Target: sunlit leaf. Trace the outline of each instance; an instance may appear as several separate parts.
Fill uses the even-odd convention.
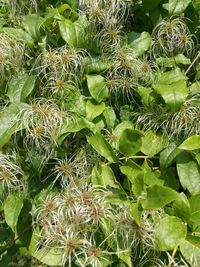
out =
[[[10,102],[15,103],[25,102],[27,97],[28,97],[34,88],[35,84],[35,76],[30,76],[26,74],[18,74],[17,76],[13,77],[13,79],[8,83],[8,87],[7,96],[10,98]]]
[[[183,104],[185,100],[188,95],[188,90],[186,82],[187,81],[187,77],[182,73],[180,69],[177,68],[173,70],[165,73],[164,73],[156,84],[153,86],[156,92],[162,96],[165,102],[170,109],[174,112],[180,109],[181,105]]]
[[[164,217],[160,219],[155,227],[155,236],[157,248],[161,251],[164,251],[173,250],[184,241],[185,238],[187,233],[187,228],[185,224],[178,218],[174,216],[165,215]]]
[[[192,267],[195,262],[196,267],[200,265],[200,237],[196,236],[188,235],[186,239],[182,242],[181,242],[180,246],[180,250],[185,259],[191,264]]]
[[[26,107],[26,104],[22,103],[18,104],[12,104],[7,107],[1,111],[0,116],[0,148],[4,146],[9,140],[14,133],[19,130],[20,121],[20,117],[17,118],[18,113],[25,107]]]
[[[16,231],[17,221],[18,223],[18,218],[20,214],[21,210],[23,206],[23,196],[18,195],[16,194],[12,194],[10,193],[7,198],[4,204],[4,210],[5,220],[6,222],[13,231],[14,232]]]
[[[195,135],[193,136],[192,136],[186,139],[179,147],[179,149],[188,150],[193,150],[200,149],[200,135]]]
[[[106,85],[105,78],[99,75],[86,75],[87,83],[89,91],[92,97],[98,102],[100,102],[104,100],[109,97],[108,93],[108,89]]]
[[[128,37],[129,45],[132,48],[135,55],[136,56],[141,56],[147,51],[148,51],[151,45],[151,37],[149,33],[147,32],[143,32],[140,34],[133,32],[131,32]]]

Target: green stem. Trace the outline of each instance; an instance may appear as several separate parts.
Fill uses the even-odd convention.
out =
[[[136,159],[147,159],[150,157],[146,156],[129,156],[127,157],[123,157],[119,158],[120,162],[121,160]],[[111,165],[112,163],[113,162],[108,162],[106,163],[105,163],[101,165],[102,167]]]
[[[172,259],[174,259],[175,256],[177,251],[178,247],[176,246],[172,253],[171,258]],[[168,267],[171,267],[172,266],[172,262],[170,260],[170,264],[169,262]]]

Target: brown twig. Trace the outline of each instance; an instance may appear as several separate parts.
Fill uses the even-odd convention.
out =
[[[185,75],[187,75],[190,70],[196,62],[200,56],[200,51],[198,51],[198,53],[194,60],[193,61],[190,65],[185,72]]]

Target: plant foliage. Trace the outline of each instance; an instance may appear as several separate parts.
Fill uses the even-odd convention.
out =
[[[0,266],[14,266],[111,267],[135,266],[142,267],[200,267],[200,65],[199,37],[200,4],[198,0],[57,0],[0,0]]]

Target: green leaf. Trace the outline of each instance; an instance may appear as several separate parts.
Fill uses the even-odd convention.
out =
[[[187,83],[186,85],[187,78],[181,71],[181,70],[177,68],[173,70],[165,73],[164,72],[158,82],[158,83],[153,86],[156,92],[162,96],[165,102],[170,109],[174,112],[178,111],[184,102],[188,94]]]
[[[13,194],[10,193],[5,201],[4,206],[4,210],[5,220],[6,222],[13,231],[14,232],[16,231],[17,221],[18,223],[18,218],[20,214],[21,210],[23,206],[23,197],[19,195]]]
[[[149,50],[151,45],[151,37],[149,33],[147,32],[142,32],[138,37],[138,33],[132,32],[129,35],[129,47],[131,47],[132,48],[135,55],[136,56],[142,56],[145,52]]]
[[[86,75],[86,78],[89,91],[92,97],[98,102],[100,102],[104,100],[109,97],[108,90],[104,77],[103,77],[99,75]]]
[[[88,39],[88,34],[87,30],[86,30],[88,26],[88,22],[86,17],[80,15],[77,21],[73,22],[70,20],[63,17],[61,17],[61,21],[58,22],[59,26],[60,33],[63,39],[69,46],[79,48],[83,48],[87,47]]]
[[[116,145],[115,143],[117,149],[119,149],[119,140],[122,134],[125,129],[133,129],[134,126],[132,125],[134,124],[129,121],[124,121],[122,122],[116,126],[113,132],[113,136],[115,137],[116,143]]]
[[[191,212],[190,208],[190,204],[185,194],[184,193],[180,193],[179,198],[174,201],[173,207],[177,216],[183,220],[189,222],[190,218],[190,214]]]
[[[199,167],[200,165],[200,153],[198,153],[195,155],[195,159],[197,160]]]
[[[105,119],[107,127],[113,127],[116,119],[116,115],[114,110],[111,108],[107,108],[109,107],[105,108],[104,113],[103,111],[103,115]]]
[[[136,178],[139,173],[143,172],[143,170],[141,166],[137,164],[132,160],[128,159],[128,160],[124,162],[122,166],[120,166],[120,169],[122,173],[128,177],[131,182]]]
[[[87,138],[89,144],[102,156],[108,160],[108,161],[113,163],[118,162],[118,158],[115,154],[111,146],[110,145],[104,138],[101,134],[97,134],[93,136]]]
[[[160,160],[160,165],[161,169],[165,169],[173,163],[178,155],[182,152],[180,149],[178,149],[176,144],[174,143],[170,143],[168,147],[160,153],[160,157],[159,162]]]
[[[84,60],[84,72],[87,74],[98,74],[106,71],[110,69],[113,65],[113,64],[110,60],[102,58],[103,57],[89,57]]]
[[[105,188],[106,186],[110,186],[114,188],[118,188],[121,189],[121,187],[119,183],[117,181],[114,174],[113,170],[108,166],[101,166],[101,175],[104,182],[104,183]]]
[[[195,81],[197,82],[192,83],[189,87],[190,94],[195,95],[195,94],[199,94],[200,92],[200,82],[199,81]]]
[[[176,68],[172,70],[167,72],[162,73],[161,77],[159,77],[158,84],[169,84],[169,85],[173,84],[177,82],[184,81],[186,82],[188,79],[179,68]]]
[[[189,201],[191,209],[191,215],[190,219],[192,223],[200,224],[200,194],[198,195],[196,195],[189,198]]]
[[[22,25],[26,31],[32,38],[33,40],[38,41],[42,38],[41,37],[40,29],[45,20],[45,19],[40,16],[37,14],[31,14],[29,15],[23,16],[22,21]]]
[[[189,153],[183,152],[177,158],[177,170],[180,181],[181,184],[183,188],[188,190],[192,195],[200,194],[200,174],[197,162],[193,159],[193,158]]]
[[[154,156],[160,152],[162,150],[167,147],[168,143],[169,143],[169,139],[167,135],[162,133],[158,133],[156,134],[152,132],[154,131],[149,130],[145,132],[145,135],[142,140],[143,140],[142,146],[141,148],[141,152],[150,157],[150,158]]]
[[[156,8],[160,2],[162,0],[155,0],[151,1],[147,0],[142,0],[143,7],[145,11],[150,11]]]
[[[171,188],[177,191],[179,191],[180,183],[178,179],[177,178],[177,171],[175,167],[168,167],[170,168],[163,169],[162,172],[162,178],[164,181],[164,186],[170,187]]]
[[[187,232],[187,228],[185,224],[178,218],[174,216],[165,215],[164,217],[159,220],[155,227],[155,237],[156,243],[158,250],[163,251],[173,250],[183,242],[186,236]]]
[[[62,19],[59,23],[58,22],[59,26],[60,33],[63,39],[68,45],[73,47],[77,47],[77,38],[75,28],[73,22],[67,19],[62,18]]]
[[[101,133],[102,130],[105,129],[105,123],[103,115],[100,115],[100,116],[94,119],[93,121],[94,127],[93,125],[90,129],[94,134],[99,133]]]
[[[30,76],[26,74],[18,74],[17,76],[13,77],[11,81],[8,84],[8,90],[6,95],[9,97],[11,103],[16,103],[25,102],[26,98],[27,98],[34,88],[35,84],[35,76]]]
[[[161,175],[160,171],[153,171],[151,168],[147,169],[149,168],[144,168],[144,181],[145,185],[149,185],[148,186],[156,184],[159,185],[164,185],[165,180],[163,178]],[[143,165],[144,167],[144,164]]]
[[[192,0],[192,3],[197,12],[200,12],[200,0]]]
[[[200,149],[200,135],[194,135],[190,137],[183,142],[179,147],[179,149],[188,150],[193,150]]]
[[[179,0],[169,0],[169,3],[164,5],[164,6],[168,11],[170,16],[179,15],[185,11],[185,10],[191,2],[191,0],[183,0],[185,1]]]
[[[38,249],[38,242],[40,241],[40,237],[39,230],[36,228],[33,233],[32,236],[29,248],[29,253],[35,258],[43,263],[48,265],[49,266],[62,266],[62,260],[63,250],[58,248],[59,249],[53,248],[46,248]]]
[[[119,182],[117,182],[117,181],[114,174],[112,170],[109,166],[101,166],[99,171],[96,167],[93,168],[92,175],[92,183],[97,185],[101,185],[105,187],[109,186],[109,187],[121,189],[121,186]]]
[[[26,32],[24,30],[17,28],[13,28],[5,27],[2,29],[4,33],[5,33],[12,38],[16,39],[16,40],[25,42],[29,47],[33,47],[34,45],[34,41],[30,35]]]
[[[94,121],[92,120],[102,114],[105,109],[105,103],[103,102],[98,105],[95,104],[94,105],[92,101],[88,100],[86,104],[86,116],[89,121]]]
[[[140,131],[132,129],[125,129],[122,133],[119,140],[119,150],[126,156],[132,156],[136,154],[136,153],[140,151],[142,144],[142,138],[143,134]]]
[[[154,97],[155,93],[152,89],[153,88],[142,87],[138,87],[137,91],[141,98],[142,103],[144,107],[148,108],[154,105],[155,99]]]
[[[20,119],[19,117],[17,118],[18,113],[25,107],[27,106],[26,104],[22,103],[18,104],[12,104],[3,109],[0,114],[0,148],[2,148],[9,140],[14,133],[19,130]]]
[[[139,226],[141,221],[143,210],[142,206],[140,202],[136,202],[138,203],[131,203],[130,208],[130,212],[133,218],[136,222]]]
[[[89,128],[89,129],[95,126],[94,124],[90,122],[86,119],[82,117],[78,117],[78,116],[74,119],[76,120],[72,120],[69,122],[67,121],[63,123],[62,128],[60,132],[60,136],[61,136],[67,133],[73,133],[78,132],[83,129],[85,128]]]
[[[119,259],[120,259],[124,262],[125,262],[128,267],[133,267],[132,260],[132,254],[131,249],[125,252],[120,252],[118,255]]]
[[[180,250],[183,256],[191,265],[191,266],[200,266],[200,237],[196,236],[188,235],[186,239],[180,245]],[[194,264],[195,262],[195,265]]]
[[[155,209],[163,207],[167,204],[179,198],[179,194],[174,190],[168,187],[155,184],[146,188],[147,196],[146,195],[146,200],[142,201],[143,208],[148,209]]]
[[[183,55],[184,54],[179,54],[173,57],[160,57],[156,59],[156,62],[161,66],[172,68],[170,67],[176,67],[178,64],[187,65],[191,64],[191,60]]]
[[[50,249],[46,248],[42,248],[35,252],[32,256],[39,260],[41,262],[49,266],[62,266],[63,249],[56,249],[52,248]]]
[[[139,196],[141,195],[144,189],[144,175],[143,173],[139,173],[134,179],[131,179],[132,187],[132,191],[134,195]]]

